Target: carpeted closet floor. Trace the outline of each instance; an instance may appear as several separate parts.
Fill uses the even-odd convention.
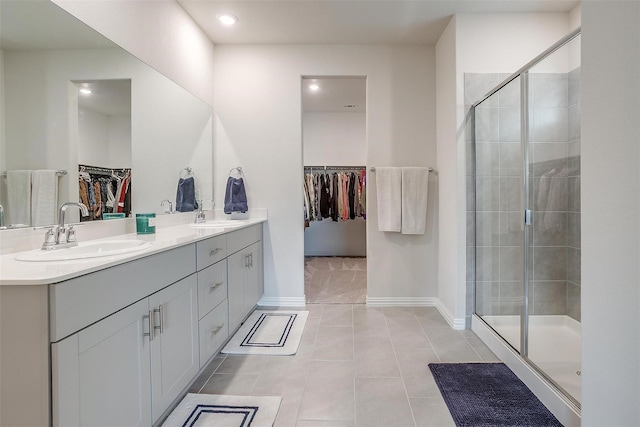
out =
[[[366,257],[305,257],[305,292],[307,303],[327,303],[362,304],[366,303],[367,279]]]

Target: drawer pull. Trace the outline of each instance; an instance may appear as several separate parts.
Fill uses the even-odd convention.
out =
[[[222,323],[222,324],[218,326],[213,330],[212,331],[212,336],[216,335],[225,325],[225,323]]]
[[[223,285],[223,282],[219,282],[214,285],[210,287],[210,293],[214,292],[216,289]]]
[[[223,250],[223,248],[216,248],[211,250],[209,255],[210,257],[215,255],[219,252]]]

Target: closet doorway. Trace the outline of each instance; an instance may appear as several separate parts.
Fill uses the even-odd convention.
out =
[[[322,303],[351,304],[366,302],[367,284],[366,233],[366,77],[358,76],[341,77],[311,76],[302,78],[302,125],[305,215],[304,228],[305,295],[307,304]]]

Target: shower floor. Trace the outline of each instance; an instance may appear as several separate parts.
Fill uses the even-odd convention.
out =
[[[366,257],[305,257],[305,292],[307,303],[321,303],[364,304],[366,300],[367,280]]]
[[[529,359],[577,401],[581,401],[581,324],[567,315],[535,315],[529,317]],[[508,342],[517,349],[519,349],[520,337],[520,316],[481,316],[485,321]]]

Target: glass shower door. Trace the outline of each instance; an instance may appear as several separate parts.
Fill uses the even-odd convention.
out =
[[[528,332],[528,350],[526,354],[530,361],[573,398],[580,403],[581,366],[580,349],[580,122],[579,78],[580,66],[579,53],[579,36],[531,68],[528,73],[528,95],[527,105],[529,120],[527,137],[529,146],[530,204],[533,216],[529,246],[529,302],[527,322]]]
[[[524,311],[524,296],[523,269],[525,233],[523,220],[524,200],[524,166],[521,140],[520,93],[520,76],[475,107],[475,245],[476,313],[516,350],[522,353],[522,318]]]

